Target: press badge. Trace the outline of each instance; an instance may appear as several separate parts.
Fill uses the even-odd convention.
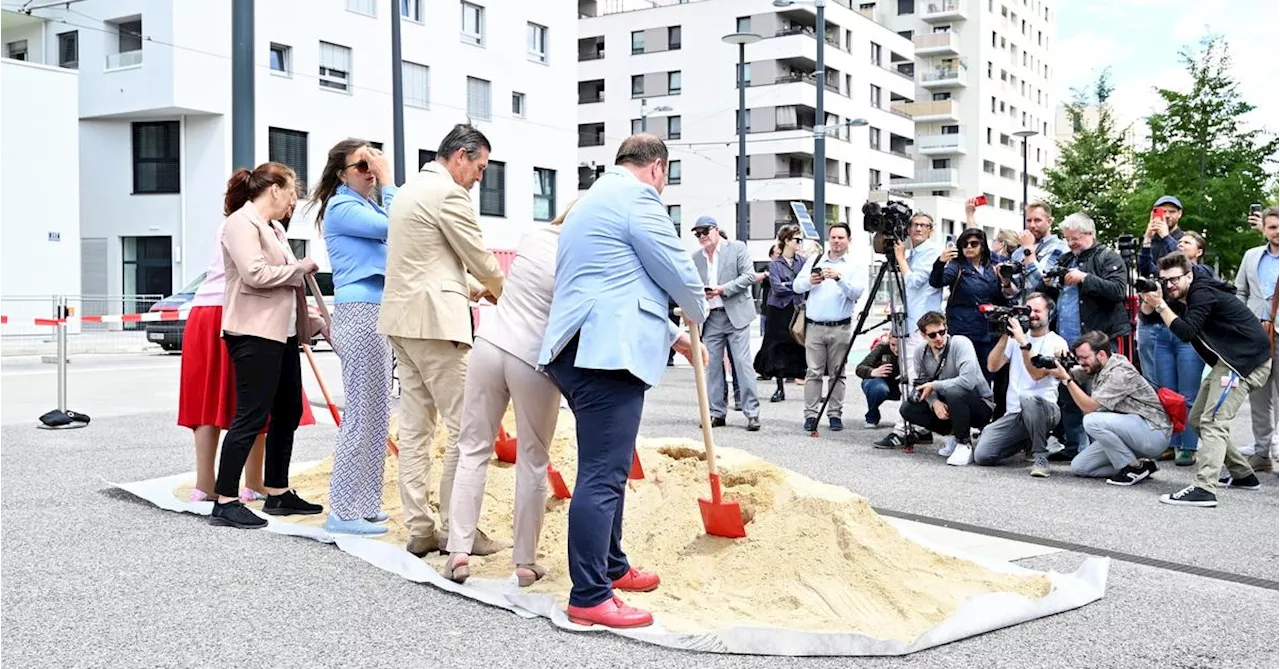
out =
[[[1238,387],[1239,383],[1239,378],[1233,379],[1231,375],[1225,375],[1220,378],[1220,386],[1223,388],[1234,388]]]

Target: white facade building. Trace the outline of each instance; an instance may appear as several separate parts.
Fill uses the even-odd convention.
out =
[[[893,181],[893,188],[912,193],[919,208],[941,218],[963,222],[964,200],[985,193],[989,204],[978,211],[977,223],[984,228],[1022,228],[1023,141],[1013,133],[1027,129],[1038,133],[1026,141],[1029,201],[1040,200],[1044,169],[1052,164],[1055,151],[1056,104],[1052,96],[1053,56],[1057,18],[1054,4],[1045,0],[881,0],[860,2],[859,11],[913,41],[914,59],[893,64],[903,72],[912,72],[918,84],[914,103],[894,106],[912,115],[918,124],[913,153],[916,164],[913,178]]]
[[[473,193],[488,246],[511,249],[534,219],[550,219],[575,193],[577,154],[574,98],[576,14],[571,4],[490,0],[277,0],[255,3],[255,163],[273,159],[291,165],[310,188],[319,177],[331,145],[353,136],[379,144],[392,156],[391,10],[402,11],[406,171],[416,171],[455,123],[471,121],[487,135],[493,146],[487,177]],[[231,172],[231,3],[158,0],[83,0],[67,6],[35,11],[49,20],[41,31],[40,49],[79,68],[80,223],[84,292],[96,294],[169,294],[203,273],[214,251],[214,232],[221,221],[224,186]],[[310,210],[304,207],[290,226],[297,251],[324,259]],[[5,182],[6,203],[12,183]]]
[[[3,147],[2,175],[3,192],[0,196],[0,288],[4,301],[3,313],[12,321],[5,333],[48,332],[47,328],[32,329],[30,319],[52,317],[51,295],[75,295],[80,293],[80,211],[78,119],[77,112],[78,83],[76,70],[57,67],[56,51],[47,50],[45,21],[9,12],[1,12],[0,26],[6,46],[0,64],[0,87],[4,91],[0,122],[0,143]]]
[[[853,228],[853,253],[862,262],[872,255],[862,225],[861,207],[874,187],[914,176],[910,150],[916,122],[891,106],[915,98],[915,81],[895,69],[894,61],[913,58],[913,43],[843,4],[827,3],[825,41],[816,38],[816,10],[811,6],[774,7],[769,0],[708,0],[688,2],[580,3],[578,58],[579,189],[588,187],[596,175],[612,164],[621,140],[643,129],[664,139],[671,153],[670,182],[662,195],[689,249],[697,248],[689,231],[697,217],[710,214],[730,237],[736,237],[737,180],[738,46],[722,42],[723,36],[737,32],[760,34],[762,41],[745,46],[747,129],[749,244],[754,259],[763,261],[780,225],[796,222],[789,203],[799,201],[812,210],[815,180],[814,127],[824,122],[816,117],[816,50],[825,44],[826,88],[824,105],[829,127],[864,118],[869,126],[832,129],[826,140],[826,222],[848,222]]]

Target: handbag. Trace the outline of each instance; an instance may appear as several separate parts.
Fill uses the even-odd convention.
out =
[[[793,339],[799,346],[805,346],[806,330],[806,324],[805,313],[806,315],[805,303],[802,302],[794,308],[793,314],[789,328]]]

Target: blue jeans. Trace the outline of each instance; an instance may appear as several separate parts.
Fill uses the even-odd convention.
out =
[[[1156,353],[1156,344],[1160,331],[1167,331],[1167,327],[1162,324],[1147,325],[1139,319],[1137,337],[1137,346],[1142,376],[1154,384],[1158,384],[1158,378],[1157,365],[1155,361]]]
[[[867,399],[868,410],[864,419],[869,423],[880,423],[881,415],[879,408],[887,399],[890,393],[889,385],[884,378],[871,378],[862,380],[861,387]]]
[[[567,400],[578,424],[578,472],[568,515],[568,570],[573,584],[569,598],[570,606],[592,607],[612,597],[612,581],[628,573],[630,566],[621,545],[626,484],[632,462],[644,400],[645,384],[627,371],[578,368],[573,363],[578,348],[576,336],[545,369]]]
[[[1151,342],[1152,366],[1144,371],[1144,375],[1158,387],[1171,389],[1184,396],[1189,411],[1194,404],[1203,376],[1205,364],[1191,344],[1181,340],[1164,325],[1147,326],[1143,331]],[[1173,435],[1169,442],[1171,446],[1193,451],[1198,449],[1199,436],[1189,427],[1182,433]]]

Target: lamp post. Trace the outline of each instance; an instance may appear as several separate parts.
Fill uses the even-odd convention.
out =
[[[750,33],[734,33],[723,37],[722,42],[738,45],[737,85],[738,91],[738,155],[737,166],[738,198],[735,239],[746,244],[749,235],[747,211],[746,180],[746,141],[745,134],[746,117],[745,94],[745,45],[760,41],[762,36]]]
[[[1040,134],[1034,130],[1021,130],[1013,133],[1014,135],[1023,139],[1022,150],[1023,163],[1022,184],[1022,209],[1023,227],[1026,228],[1026,209],[1029,202],[1028,191],[1028,139],[1032,136]]]
[[[647,105],[647,99],[641,99],[641,119],[642,123],[641,128],[641,133],[647,133],[647,118],[649,111],[658,112],[663,112],[672,111],[672,107],[665,105],[659,105],[650,110]]]
[[[817,35],[816,96],[816,126],[825,127],[825,107],[824,103],[825,81],[825,12],[826,0],[773,0],[774,7],[787,7],[799,4],[813,4],[816,9]],[[814,134],[815,178],[814,209],[814,219],[815,227],[821,239],[825,239],[825,132],[820,132],[815,128]]]

